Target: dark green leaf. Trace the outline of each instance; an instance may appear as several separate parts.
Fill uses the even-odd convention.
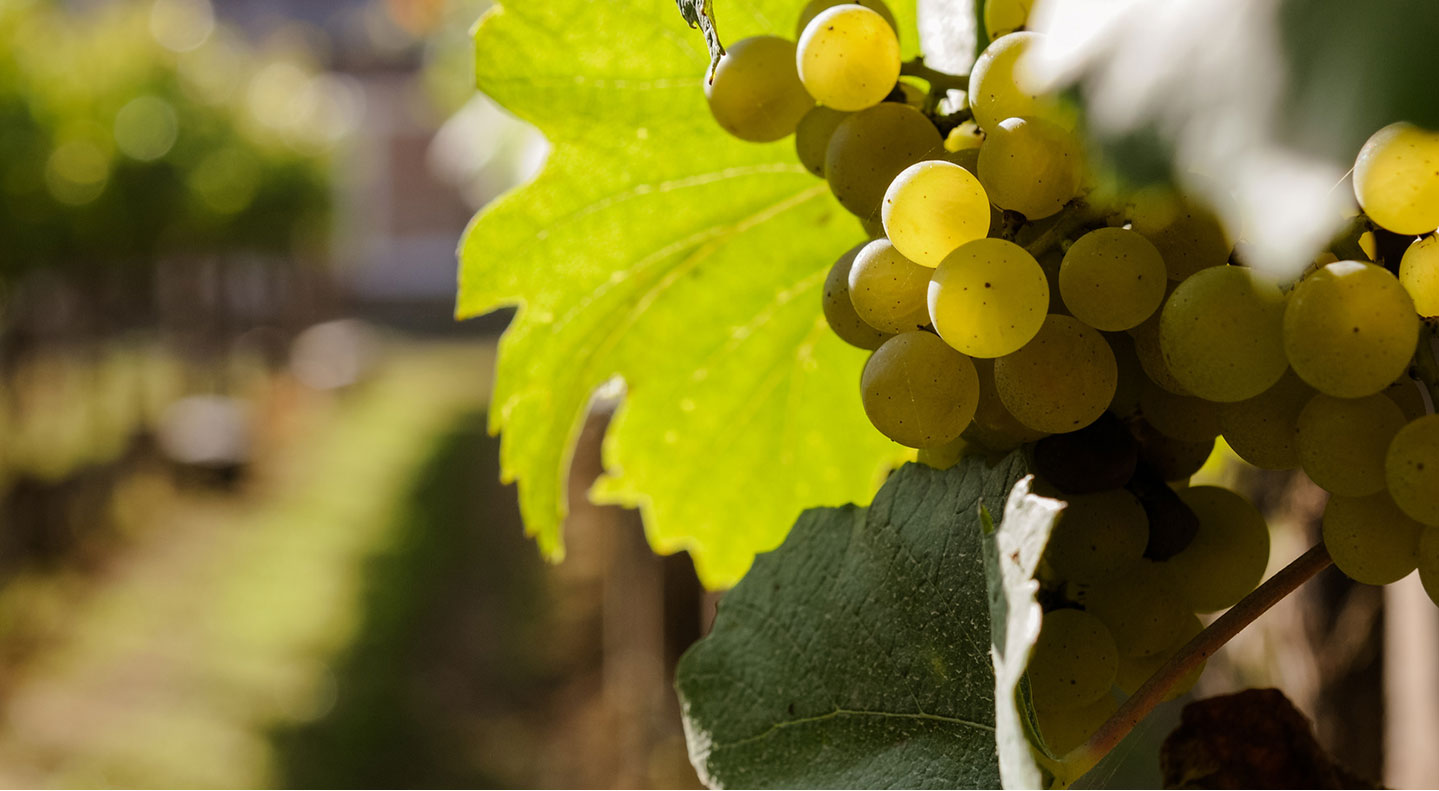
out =
[[[870,508],[817,509],[804,513],[781,548],[757,558],[751,573],[722,601],[712,632],[681,659],[676,675],[693,762],[710,785],[749,787],[997,787],[1001,777],[995,730],[995,673],[991,658],[990,612],[1004,613],[1006,656],[1028,655],[1018,641],[1033,633],[1023,602],[1033,603],[1032,583],[1010,578],[1029,565],[1053,518],[1052,503],[1011,488],[1025,473],[1022,455],[1014,454],[993,468],[973,458],[946,472],[909,464],[889,478]],[[998,554],[1019,553],[1020,564],[996,566],[995,588],[987,580],[984,544],[998,537]],[[985,534],[986,513],[999,513],[1007,501],[1013,506],[997,533]],[[1005,772],[1023,780],[1038,776],[1031,763]]]

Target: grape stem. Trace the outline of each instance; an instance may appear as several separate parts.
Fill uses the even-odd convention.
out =
[[[1013,240],[1036,258],[1060,245],[1064,240],[1079,231],[1100,222],[1104,219],[1102,213],[1082,200],[1077,200],[1067,206],[1056,216],[1026,226],[1014,236]]]
[[[948,90],[955,90],[968,91],[969,75],[954,75],[934,69],[926,65],[922,57],[917,57],[901,64],[901,75],[921,78],[930,84],[931,93],[942,93]]]
[[[1332,564],[1332,560],[1322,540],[1272,577],[1227,611],[1187,644],[1124,702],[1112,717],[1103,724],[1086,743],[1064,757],[1063,765],[1069,780],[1076,779],[1091,768],[1115,747],[1156,707],[1181,679],[1265,612],[1319,572]]]

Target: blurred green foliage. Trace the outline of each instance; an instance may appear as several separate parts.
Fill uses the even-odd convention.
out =
[[[112,3],[72,12],[44,0],[5,0],[0,11],[0,125],[0,277],[40,267],[80,270],[123,263],[144,263],[166,255],[202,254],[225,250],[286,251],[322,244],[330,203],[328,152],[342,133],[343,112],[336,112],[337,83],[293,56],[256,52],[214,20],[207,4],[174,0]]]

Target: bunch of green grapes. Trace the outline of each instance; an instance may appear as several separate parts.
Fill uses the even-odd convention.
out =
[[[1260,584],[1270,559],[1270,529],[1258,508],[1207,470],[1249,466],[1304,475],[1331,494],[1319,528],[1339,569],[1362,584],[1387,584],[1418,569],[1427,591],[1439,601],[1439,424],[1429,391],[1410,375],[1437,368],[1421,319],[1439,315],[1439,133],[1399,123],[1376,132],[1357,157],[1352,184],[1363,213],[1354,238],[1340,240],[1298,279],[1278,281],[1237,261],[1225,192],[1148,187],[1124,194],[1090,169],[1081,116],[1063,98],[1041,91],[1029,70],[1040,35],[1025,30],[1029,0],[986,2],[985,21],[992,38],[970,73],[966,103],[955,108],[946,83],[926,84],[934,72],[901,63],[900,30],[883,0],[812,0],[798,14],[798,42],[763,35],[734,43],[706,91],[717,122],[740,139],[769,143],[793,133],[797,170],[820,178],[869,239],[832,259],[851,240],[837,241],[823,291],[822,312],[839,339],[870,354],[860,379],[863,409],[876,429],[937,468],[1018,451],[1025,455],[1042,491],[1066,503],[1045,550],[1039,574],[1047,610],[1027,673],[1043,742],[1055,754],[1073,748],[1202,630],[1201,617],[1234,606]],[[1200,663],[1169,694],[1181,694],[1199,678]]]

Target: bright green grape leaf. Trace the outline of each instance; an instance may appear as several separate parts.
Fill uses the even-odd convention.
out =
[[[1037,608],[1031,571],[1055,517],[1056,503],[1027,494],[1023,456],[1016,452],[993,468],[974,457],[945,472],[911,463],[892,475],[870,506],[806,511],[780,549],[758,557],[751,572],[721,603],[711,633],[688,651],[678,664],[677,682],[692,761],[704,782],[717,787],[999,787],[1003,752],[1022,748],[1023,734],[1000,720],[1000,754],[996,753],[995,670],[990,641],[1004,643],[1004,657],[1025,658],[1038,632]],[[1003,777],[1036,787],[1038,774],[1025,752],[1028,767],[1003,766]],[[1013,700],[1021,661],[1002,665],[1001,699]],[[1004,513],[997,532],[988,514]],[[993,552],[983,547],[993,539],[999,542]]]
[[[994,647],[996,726],[1000,774],[1005,788],[1042,788],[1044,773],[1034,760],[1030,744],[1035,728],[1035,714],[1023,675],[1041,628],[1042,609],[1036,597],[1040,588],[1035,576],[1048,539],[1064,506],[1063,502],[1032,493],[1032,478],[1020,481],[1010,493],[1000,525],[985,520],[990,539],[984,543]]]
[[[513,0],[485,17],[476,32],[479,87],[513,113],[541,128],[553,145],[547,166],[535,182],[490,205],[473,223],[462,244],[458,317],[471,317],[511,304],[520,309],[501,343],[491,428],[502,432],[501,463],[505,480],[517,480],[525,524],[550,559],[562,558],[567,469],[577,432],[595,388],[620,376],[626,396],[603,447],[607,475],[591,493],[599,500],[641,507],[651,545],[662,554],[688,549],[706,586],[726,587],[741,578],[756,553],[776,547],[804,506],[867,500],[899,453],[865,421],[856,387],[864,354],[833,338],[820,313],[820,290],[827,268],[841,252],[864,238],[858,225],[798,163],[789,140],[762,146],[728,138],[709,115],[702,91],[708,57],[703,37],[688,29],[672,0]],[[717,11],[726,38],[793,32],[798,0],[725,0]],[[892,3],[913,50],[914,4]]]

